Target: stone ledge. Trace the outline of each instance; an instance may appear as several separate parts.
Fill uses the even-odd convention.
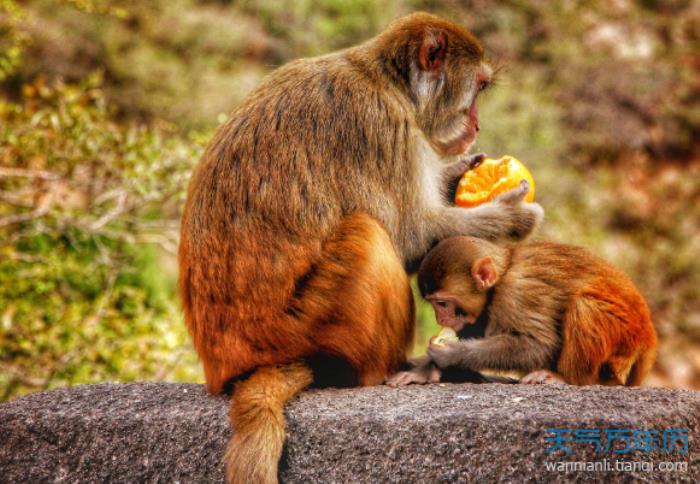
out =
[[[505,385],[495,384],[446,384],[392,389],[387,387],[307,391],[288,405],[288,440],[281,468],[283,482],[423,482],[599,480],[659,480],[699,482],[700,478],[700,392],[667,389]],[[0,482],[219,482],[223,480],[222,456],[229,433],[226,398],[208,396],[200,384],[135,383],[90,385],[28,395],[0,406]],[[546,428],[688,429],[689,453],[681,454],[595,452],[591,444],[575,444],[572,454],[547,454]],[[555,472],[546,470],[544,462],[600,460],[604,459],[632,461],[688,461],[688,473],[634,472]]]

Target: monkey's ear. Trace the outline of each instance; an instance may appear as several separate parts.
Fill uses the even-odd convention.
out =
[[[422,40],[420,48],[418,52],[418,66],[422,71],[434,72],[442,68],[447,50],[447,36],[442,32],[434,32],[426,31]]]
[[[484,291],[491,287],[496,283],[498,276],[495,265],[491,257],[484,257],[474,261],[471,270],[472,277],[478,290]]]

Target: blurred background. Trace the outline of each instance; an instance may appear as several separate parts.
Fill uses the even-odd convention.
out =
[[[680,0],[551,1],[247,0],[0,0],[0,401],[31,391],[82,383],[142,380],[204,381],[187,336],[176,295],[178,224],[189,174],[216,127],[266,73],[291,59],[325,53],[364,40],[384,28],[394,17],[422,9],[456,20],[474,32],[483,42],[498,71],[497,85],[481,101],[482,129],[475,149],[495,156],[514,154],[532,169],[547,219],[537,237],[586,246],[629,273],[649,302],[660,338],[659,360],[646,385],[700,388],[700,3]],[[416,353],[436,329],[428,308],[420,306]]]

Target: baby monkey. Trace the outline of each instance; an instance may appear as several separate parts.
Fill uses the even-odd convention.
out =
[[[432,304],[439,325],[454,328],[460,337],[460,341],[428,346],[428,357],[418,361],[413,370],[394,375],[387,383],[392,386],[440,381],[441,371],[459,369],[472,373],[482,370],[516,371],[525,374],[520,383],[552,383],[622,385],[639,385],[654,363],[657,340],[647,304],[629,278],[606,262],[580,247],[543,242],[539,243],[498,245],[472,237],[453,237],[443,241],[428,253],[419,270],[418,281],[421,295]]]

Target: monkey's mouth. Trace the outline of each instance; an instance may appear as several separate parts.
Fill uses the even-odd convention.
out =
[[[475,140],[480,129],[478,117],[478,106],[475,98],[469,108],[462,112],[455,125],[453,131],[443,138],[439,144],[446,155],[451,156],[460,155],[466,153]]]

